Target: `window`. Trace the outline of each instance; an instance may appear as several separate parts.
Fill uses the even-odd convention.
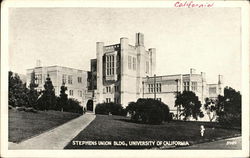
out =
[[[78,83],[82,83],[82,77],[78,77]]]
[[[192,91],[197,91],[197,82],[192,82],[192,83],[191,87]]]
[[[115,92],[119,92],[119,86],[117,84],[115,87]]]
[[[148,92],[150,93],[151,88],[149,83],[148,85]]]
[[[185,91],[189,91],[189,82],[183,82],[184,90]]]
[[[69,75],[68,78],[68,84],[72,84],[73,83],[72,79],[73,81],[72,76],[73,75]]]
[[[151,93],[155,92],[154,91],[154,84],[151,84]]]
[[[131,56],[128,56],[128,69],[131,69]]]
[[[106,92],[109,93],[111,92],[111,87],[109,86],[106,87]]]
[[[80,89],[78,92],[78,96],[81,97],[82,97],[82,91]]]
[[[68,75],[64,74],[62,76],[62,83],[64,83],[64,85],[67,81],[67,76]]]
[[[157,83],[156,86],[156,92],[161,92],[161,83]]]
[[[216,87],[209,87],[209,94],[216,94]]]
[[[136,70],[136,59],[137,58],[133,57],[133,70]]]
[[[42,84],[42,74],[39,74],[35,75],[35,83],[38,84]]]
[[[73,90],[69,90],[69,95],[71,96],[75,95],[73,93]]]
[[[107,55],[106,58],[106,75],[108,76],[116,74],[115,73],[115,56],[113,55]]]
[[[147,60],[146,65],[146,73],[149,73],[149,62]]]
[[[111,98],[106,98],[106,103],[110,103],[111,102]]]

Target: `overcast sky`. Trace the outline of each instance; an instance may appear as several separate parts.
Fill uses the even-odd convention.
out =
[[[15,8],[10,9],[9,20],[9,57],[10,69],[15,72],[25,74],[27,69],[35,66],[37,58],[41,60],[43,66],[57,65],[64,66],[86,70],[90,69],[90,59],[96,57],[96,42],[104,42],[106,45],[119,43],[121,37],[125,37],[129,38],[129,43],[134,45],[135,41],[135,33],[140,32],[144,33],[144,41],[146,48],[156,48],[156,75],[167,75],[185,73],[189,73],[190,67],[195,68],[198,73],[202,71],[206,73],[208,83],[217,83],[218,74],[224,75],[224,84],[240,90],[241,72],[241,36],[240,31],[241,25],[240,8],[207,8],[197,9],[184,8],[180,9],[176,8],[149,8],[145,9],[137,8],[130,9],[112,8],[50,8]]]

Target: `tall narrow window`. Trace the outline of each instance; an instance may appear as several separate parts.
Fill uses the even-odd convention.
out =
[[[183,82],[184,90],[185,91],[189,91],[189,82]]]
[[[64,74],[62,76],[62,83],[66,84],[67,80],[67,76],[68,75]]]
[[[192,82],[192,83],[191,87],[192,91],[197,91],[197,82]]]
[[[108,76],[116,74],[115,73],[115,66],[116,68],[115,64],[116,64],[115,60],[115,56],[113,55],[107,55],[106,58],[106,75]]]
[[[37,84],[41,84],[42,82],[42,74],[37,74],[39,75],[35,75],[35,83]]]
[[[82,77],[78,77],[78,83],[82,83]]]
[[[72,75],[69,75],[68,78],[68,84],[72,84],[73,83],[73,79]]]
[[[73,93],[73,90],[69,90],[69,95],[71,96],[75,95]]]

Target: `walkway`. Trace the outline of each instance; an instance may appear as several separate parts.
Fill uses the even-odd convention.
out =
[[[30,139],[24,141],[18,144],[14,143],[9,143],[9,149],[62,149],[81,131],[85,128],[95,119],[95,115],[92,113],[87,113],[71,121],[51,130],[47,132],[41,134]]]
[[[182,149],[209,149],[218,150],[216,149],[220,150],[223,149],[227,150],[225,149],[236,150],[241,150],[242,144],[242,137],[235,137],[233,138],[225,139],[212,142],[202,143],[201,144],[197,144],[187,147],[179,148]]]

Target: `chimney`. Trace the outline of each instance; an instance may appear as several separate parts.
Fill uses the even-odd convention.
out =
[[[205,72],[201,72],[201,76],[203,81],[206,81],[206,76]]]
[[[41,67],[41,60],[37,60],[36,63],[36,67]]]
[[[193,67],[192,69],[191,67],[190,72],[191,75],[196,73],[196,71]]]
[[[223,76],[222,75],[218,75],[218,84],[220,84],[218,85],[223,84]]]
[[[140,33],[136,33],[136,39],[135,46],[144,46],[144,34]]]

